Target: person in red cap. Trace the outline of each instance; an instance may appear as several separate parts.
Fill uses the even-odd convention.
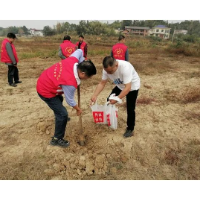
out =
[[[61,59],[65,59],[69,57],[76,49],[76,45],[71,42],[71,37],[69,35],[65,35],[63,39],[63,43],[61,44],[60,45],[58,54]]]
[[[87,44],[84,40],[84,36],[83,35],[79,35],[79,42],[76,43],[77,48],[82,50],[83,52],[83,56],[85,59],[86,61],[87,59],[87,47],[88,49]]]
[[[16,51],[14,44],[13,44],[16,38],[16,35],[13,33],[8,33],[6,38],[2,41],[1,50],[1,62],[4,62],[8,67],[8,84],[13,87],[16,87],[17,85],[17,83],[21,83],[23,81],[19,81],[19,74],[17,66],[18,60],[17,54]],[[14,83],[13,81],[14,78]]]
[[[112,47],[111,56],[116,59],[121,60],[129,61],[129,57],[128,48],[125,44],[125,37],[124,35],[120,35],[118,39],[119,42]]]

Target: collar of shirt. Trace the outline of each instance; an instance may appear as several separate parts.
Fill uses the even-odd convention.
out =
[[[77,72],[78,68],[77,70],[78,63],[75,63],[74,65],[73,72],[74,70],[74,75],[76,79],[78,85],[80,85],[81,81],[78,75],[78,70]]]

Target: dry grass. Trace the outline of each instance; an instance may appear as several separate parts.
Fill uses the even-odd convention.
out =
[[[177,165],[179,160],[179,155],[180,151],[177,151],[173,149],[169,149],[165,151],[165,155],[164,158],[165,162],[169,165]]]
[[[149,75],[158,74],[158,73],[161,74],[166,73],[175,69],[175,68],[171,66],[169,62],[165,61],[159,61],[157,60],[153,57],[149,57],[147,62],[145,62],[145,63],[141,61],[137,62],[138,61],[131,61],[135,64],[133,64],[135,68],[139,74]]]
[[[194,78],[199,78],[200,76],[200,71],[197,71],[193,72],[185,72],[183,73],[185,77],[185,78],[189,79]],[[199,65],[198,67],[200,68]]]
[[[139,98],[137,100],[137,104],[147,105],[151,104],[156,101],[154,98],[152,98],[145,96],[139,96]]]
[[[167,100],[177,103],[184,103],[182,104],[193,103],[199,101],[200,101],[200,87],[198,87],[192,86],[194,87],[190,87],[186,90],[166,90],[166,94],[165,96]]]
[[[200,56],[199,45],[200,44],[191,44],[183,42],[182,43],[172,44],[169,43],[167,47],[166,46],[166,51],[173,54],[183,54],[185,56]]]
[[[69,110],[71,120],[67,128],[67,137],[72,145],[67,149],[50,148],[48,143],[54,128],[54,117],[51,111],[43,102],[39,101],[35,89],[35,83],[41,71],[55,63],[59,59],[56,53],[62,36],[50,38],[39,38],[19,40],[16,46],[20,59],[20,75],[24,84],[15,89],[4,88],[6,69],[2,67],[1,81],[2,87],[0,91],[2,99],[1,113],[3,126],[0,139],[1,150],[0,179],[38,179],[93,179],[107,179],[111,180],[134,179],[182,179],[200,179],[200,139],[194,127],[198,130],[200,117],[198,106],[200,95],[200,87],[191,84],[187,89],[180,90],[172,89],[165,89],[167,105],[156,105],[160,97],[157,90],[162,91],[161,79],[173,71],[178,66],[180,70],[173,75],[183,74],[189,78],[198,78],[199,74],[197,70],[199,59],[187,57],[188,61],[182,60],[175,66],[170,65],[170,61],[177,61],[177,54],[170,54],[165,51],[167,43],[158,44],[152,43],[145,39],[133,38],[128,38],[126,43],[130,42],[130,59],[144,83],[137,100],[136,128],[134,137],[126,139],[122,137],[126,123],[126,104],[120,105],[125,109],[120,109],[118,130],[114,131],[105,126],[91,124],[91,109],[87,104],[92,93],[101,78],[102,68],[102,60],[105,55],[110,54],[110,48],[117,41],[117,37],[88,36],[87,41],[89,45],[89,55],[97,67],[98,73],[95,77],[81,83],[82,99],[83,118],[84,122],[83,126],[88,135],[88,142],[85,147],[81,147],[77,144],[78,130],[78,122],[74,111]],[[98,102],[103,102],[113,86],[108,84]],[[183,109],[185,103],[194,103],[196,109],[188,111]],[[86,171],[94,163],[98,163],[89,175]],[[87,163],[86,167],[80,158],[85,156]],[[96,158],[103,155],[102,163]],[[42,128],[49,131],[41,132]],[[174,84],[180,84],[179,79]],[[181,61],[186,67],[182,68]],[[190,72],[184,74],[189,68]],[[51,121],[45,121],[46,117]]]
[[[152,86],[149,85],[145,83],[144,82],[143,86],[148,89],[152,89]]]
[[[200,114],[199,110],[194,110],[196,111],[185,112],[185,114],[184,114],[186,119],[189,120],[196,120],[194,119],[199,120],[200,120]]]

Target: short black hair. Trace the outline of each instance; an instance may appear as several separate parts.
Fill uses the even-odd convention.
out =
[[[17,36],[13,33],[8,33],[7,36],[8,38],[12,38],[15,39],[16,37]]]
[[[125,36],[124,35],[120,35],[118,39],[118,41],[122,41],[120,40],[125,39]]]
[[[82,34],[80,35],[78,36],[84,39],[84,36]]]
[[[88,61],[84,61],[78,64],[78,68],[81,72],[85,72],[85,74],[89,77],[96,74],[97,72],[96,68],[92,61],[90,60],[86,60]]]
[[[71,38],[69,35],[65,35],[63,39],[64,40],[69,40],[70,42]]]
[[[103,66],[104,68],[108,68],[108,66],[113,66],[116,60],[114,60],[116,59],[111,56],[106,56],[103,60]]]

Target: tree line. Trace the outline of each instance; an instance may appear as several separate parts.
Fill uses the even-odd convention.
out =
[[[49,25],[45,26],[44,25],[43,32],[45,36],[49,36],[59,34],[76,34],[103,35],[114,35],[119,33],[115,31],[117,30],[124,30],[126,25],[127,26],[131,26],[146,27],[152,28],[157,25],[164,25],[170,28],[171,28],[171,34],[173,34],[174,30],[187,30],[189,35],[195,35],[199,37],[200,35],[200,21],[194,20],[187,20],[180,22],[172,23],[166,20],[117,20],[112,23],[103,23],[99,21],[95,21],[81,20],[78,25],[73,23],[71,24],[67,22],[61,23],[57,23],[56,25],[52,27],[48,26]],[[13,33],[22,35],[23,34],[30,34],[27,27],[25,26],[20,27],[12,26],[11,27],[5,28],[0,27],[0,36],[4,36],[9,32],[13,32]]]

